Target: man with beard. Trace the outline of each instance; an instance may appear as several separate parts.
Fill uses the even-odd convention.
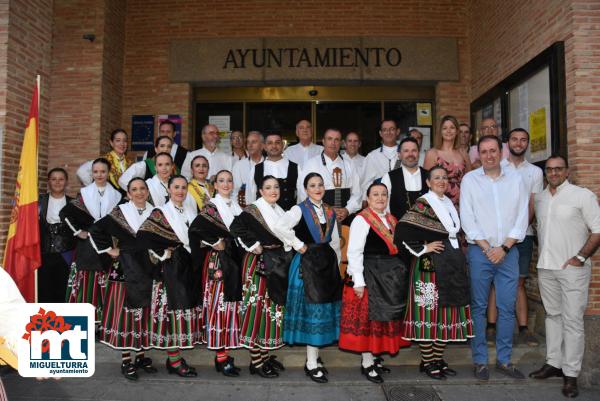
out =
[[[224,170],[232,171],[232,163],[231,156],[226,154],[218,149],[217,145],[219,141],[219,128],[212,124],[207,124],[202,129],[202,148],[189,152],[181,169],[181,174],[188,179],[192,179],[191,162],[196,156],[201,155],[207,158],[209,165],[208,179],[212,181],[217,172]]]
[[[412,207],[416,199],[425,194],[429,190],[426,183],[427,171],[418,165],[419,157],[419,145],[417,140],[412,137],[405,137],[400,143],[400,151],[398,156],[401,161],[401,168],[396,169],[389,172],[384,175],[381,182],[386,185],[390,194],[388,209],[397,219],[401,219],[404,214]]]
[[[529,133],[524,129],[515,127],[508,135],[509,157],[501,162],[502,167],[508,171],[517,172],[521,177],[530,195],[529,214],[529,222],[531,223],[534,217],[533,208],[533,196],[543,191],[543,173],[540,168],[530,163],[524,158],[529,145]],[[519,278],[517,291],[516,314],[519,331],[517,342],[531,346],[536,346],[540,344],[534,334],[528,330],[528,316],[527,297],[525,287],[525,282],[529,274],[529,268],[532,258],[534,235],[533,227],[529,224],[525,239],[515,245],[519,252]],[[497,314],[495,298],[495,288],[491,288],[488,306],[488,323],[486,334],[491,340],[495,334],[495,326]]]

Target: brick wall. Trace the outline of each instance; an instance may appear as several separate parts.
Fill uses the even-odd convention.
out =
[[[50,54],[52,31],[52,0],[12,0],[0,2],[0,85],[0,125],[2,145],[1,150],[2,166],[1,170],[0,217],[0,258],[3,258],[4,246],[9,220],[25,126],[37,73],[41,75],[41,101],[39,126],[40,132],[39,165],[40,175],[44,175],[47,169],[48,153],[48,123],[50,76]]]
[[[480,0],[472,3],[470,17],[470,33],[472,98],[476,98],[505,78],[554,42],[565,41],[568,155],[571,166],[571,182],[587,187],[599,195],[600,191],[600,178],[595,167],[600,167],[600,161],[597,157],[600,151],[600,99],[598,95],[600,87],[600,32],[597,28],[600,23],[600,3],[596,0],[540,0],[536,2]],[[594,260],[593,274],[587,315],[600,315],[600,254]]]
[[[129,0],[127,4],[125,60],[123,98],[123,126],[131,128],[131,114],[181,114],[183,118],[183,142],[191,146],[191,98],[193,91],[189,84],[169,83],[167,75],[168,47],[171,40],[218,37],[300,36],[446,36],[459,38],[460,51],[460,82],[439,83],[436,92],[437,101],[436,110],[438,116],[449,113],[456,114],[461,120],[467,120],[470,100],[470,86],[469,55],[467,33],[467,1],[363,1],[324,1],[320,0],[287,2],[275,1],[201,1],[189,2]]]

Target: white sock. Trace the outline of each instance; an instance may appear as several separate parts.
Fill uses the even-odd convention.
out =
[[[374,357],[372,353],[370,352],[363,352],[362,355],[362,366],[363,368],[367,368],[373,365],[374,365]]]
[[[310,370],[316,369],[318,367],[317,360],[319,352],[319,348],[313,346],[307,345],[307,368]],[[320,378],[321,373],[317,374]]]

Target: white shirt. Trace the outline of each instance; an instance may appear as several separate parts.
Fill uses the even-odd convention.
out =
[[[425,149],[421,149],[421,151],[419,153],[419,158],[418,165],[421,167],[423,167],[424,162],[426,153],[426,151]]]
[[[231,156],[217,149],[213,152],[209,151],[204,147],[188,153],[181,169],[181,174],[188,179],[192,179],[191,162],[196,156],[201,155],[207,158],[209,165],[209,169],[208,178],[210,179],[220,171],[225,170],[232,171],[232,163]]]
[[[67,204],[66,200],[66,196],[59,198],[55,198],[49,194],[48,206],[47,210],[46,219],[47,223],[52,224],[56,224],[61,222],[59,215],[60,210]]]
[[[277,225],[273,226],[273,231],[284,244],[292,247],[297,251],[304,246],[304,242],[297,238],[294,231],[294,227],[298,224],[303,217],[302,215],[302,211],[299,206],[295,205],[281,217]],[[334,222],[330,245],[336,253],[338,262],[341,261],[341,256],[340,241],[337,226],[337,222]],[[327,223],[322,208],[316,207],[315,210],[321,224]]]
[[[367,237],[369,233],[370,227],[369,223],[360,215],[354,218],[350,226],[348,247],[347,249],[348,265],[347,270],[348,274],[352,276],[352,280],[354,283],[354,288],[366,286],[364,279],[364,249]],[[386,228],[390,229],[390,227],[385,214],[376,213]]]
[[[502,168],[499,177],[492,179],[484,173],[484,169],[481,167],[468,173],[463,177],[460,194],[460,218],[469,243],[475,243],[475,240],[486,240],[493,247],[502,245],[507,238],[512,238],[520,242],[525,238],[528,221],[528,203],[530,195],[519,174]]]
[[[314,172],[318,173],[323,177],[325,190],[330,190],[335,189],[333,181],[333,169],[339,167],[342,171],[342,183],[341,188],[350,188],[351,195],[345,207],[351,215],[361,209],[362,203],[362,194],[360,186],[360,179],[359,175],[354,173],[352,163],[348,159],[337,156],[335,160],[332,160],[322,152],[325,162],[323,166],[323,160],[320,154],[314,157],[308,161],[300,174],[299,174],[297,187],[298,189],[298,201],[302,201],[306,198],[306,194],[303,183],[305,178],[309,173]]]
[[[238,155],[232,152],[231,159],[232,168],[240,161],[249,159],[248,158],[248,156],[246,152],[243,157],[240,158]]]
[[[127,191],[127,186],[131,179],[137,177],[142,179],[146,176],[147,165],[145,161],[141,161],[134,163],[122,174],[118,180],[119,185],[123,190]]]
[[[364,175],[365,163],[366,157],[361,155],[357,153],[354,157],[350,157],[345,151],[342,153],[344,158],[349,160],[352,162],[353,170],[358,174],[359,174],[361,185],[361,189]]]
[[[406,191],[421,191],[422,187],[422,182],[421,171],[418,167],[414,173],[412,173],[401,164],[401,167],[403,174],[405,186]],[[388,190],[388,194],[391,194],[391,181],[388,173],[386,173],[381,180],[381,183],[386,185]],[[388,204],[386,209],[386,213],[390,211],[389,204],[390,200],[388,195]],[[364,191],[366,195],[367,186]]]
[[[248,185],[250,180],[253,180],[253,176],[254,166],[264,160],[264,157],[260,156],[262,157],[258,163],[254,162],[251,158],[245,158],[237,161],[233,166],[232,172],[234,183],[234,187],[233,192],[231,196],[236,200],[241,187],[245,185],[246,188],[245,195],[246,204],[249,204],[248,199]]]
[[[571,184],[567,180],[556,189],[554,196],[550,192],[548,187],[540,193],[535,195],[534,202],[538,231],[538,236],[540,249],[537,268],[541,269],[560,270],[567,260],[578,254],[591,233],[595,234],[600,233],[600,209],[596,195],[588,189]],[[585,266],[591,268],[591,259],[586,259]]]
[[[542,169],[532,164],[525,160],[517,166],[508,159],[501,160],[501,166],[509,170],[515,171],[520,174],[521,178],[528,189],[530,194],[534,194],[542,192],[543,188],[543,174]],[[532,225],[529,225],[527,229],[526,235],[535,235],[535,233]]]
[[[398,155],[397,146],[387,146],[383,145],[367,154],[364,164],[365,164],[362,186],[362,191],[365,196],[364,197],[366,200],[366,191],[369,185],[374,181],[382,178],[387,173],[393,169],[398,159]]]
[[[263,177],[269,175],[282,179],[287,177],[289,163],[289,159],[283,158],[277,161],[273,161],[266,159],[264,161],[264,168]],[[246,204],[250,204],[256,200],[257,188],[254,179],[256,163],[250,169],[248,181],[246,187]],[[297,172],[300,174],[300,171]]]
[[[312,158],[318,155],[323,151],[323,147],[321,145],[317,145],[313,143],[310,143],[309,146],[305,147],[300,143],[293,145],[286,148],[283,154],[285,158],[298,164],[299,169],[303,168],[305,163]]]

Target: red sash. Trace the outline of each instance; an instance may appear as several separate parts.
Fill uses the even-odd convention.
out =
[[[391,229],[389,229],[385,226],[380,218],[371,208],[367,207],[358,214],[363,217],[376,234],[385,242],[391,255],[397,255],[398,250],[394,243],[394,232],[397,220],[394,216],[389,213],[386,213],[386,219]]]

